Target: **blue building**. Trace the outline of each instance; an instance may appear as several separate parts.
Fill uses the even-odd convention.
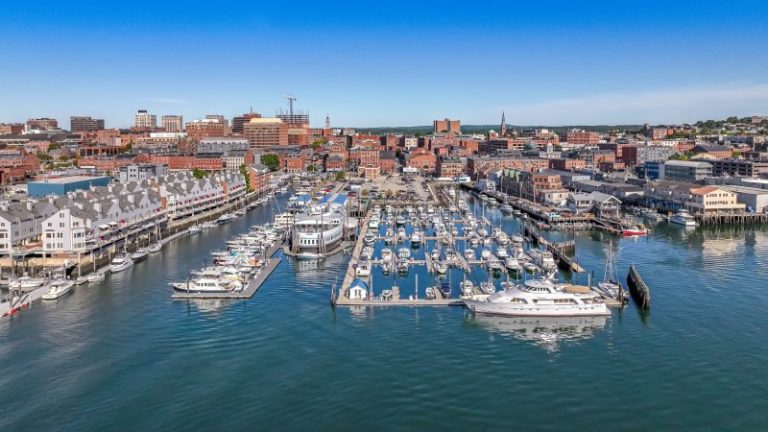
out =
[[[649,180],[664,180],[664,161],[646,161],[644,164],[644,170],[645,178]]]
[[[38,197],[50,195],[64,195],[71,191],[83,190],[88,189],[92,186],[108,186],[112,178],[105,176],[94,177],[90,176],[72,176],[70,177],[65,177],[49,179],[44,181],[36,181],[28,182],[27,187],[28,196],[33,197]]]

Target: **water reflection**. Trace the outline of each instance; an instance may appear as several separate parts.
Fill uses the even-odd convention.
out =
[[[605,316],[595,317],[510,317],[479,315],[468,314],[466,320],[470,325],[482,328],[492,333],[511,337],[538,345],[548,351],[553,352],[557,351],[562,343],[589,339],[598,331],[604,328],[609,317]]]

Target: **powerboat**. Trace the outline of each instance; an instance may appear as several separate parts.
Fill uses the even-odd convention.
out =
[[[518,261],[515,257],[510,256],[505,259],[505,266],[508,270],[513,271],[519,271],[521,270],[521,266]]]
[[[191,226],[188,229],[188,233],[191,234],[197,234],[201,232],[202,230],[201,226],[196,224]]]
[[[624,237],[631,237],[644,236],[648,234],[648,230],[643,224],[639,224],[628,228],[624,228],[622,231]]]
[[[147,247],[147,251],[151,253],[156,253],[161,251],[163,247],[163,243],[161,242],[156,242]]]
[[[222,278],[200,277],[186,282],[172,283],[173,290],[190,293],[224,293],[242,290],[243,284],[239,280]]]
[[[215,221],[219,224],[223,224],[228,223],[235,219],[237,217],[233,214],[229,213],[226,213],[222,215]]]
[[[54,300],[59,298],[69,293],[74,285],[74,281],[63,279],[58,279],[53,281],[50,285],[50,290],[41,296],[42,300]]]
[[[445,274],[447,270],[447,265],[441,261],[436,261],[433,266],[435,270],[438,274]]]
[[[465,299],[464,303],[473,313],[482,314],[512,316],[608,316],[610,312],[601,297],[584,286],[561,284],[556,283],[549,277],[529,280],[520,285],[507,283],[503,290],[487,296],[476,296],[470,299]]]
[[[147,259],[147,258],[149,254],[148,250],[144,248],[140,248],[130,255],[130,256],[134,263],[137,263]]]
[[[356,276],[359,277],[366,277],[370,276],[371,272],[371,266],[370,262],[366,261],[360,261],[357,266],[356,271]]]
[[[114,258],[110,263],[110,269],[112,273],[120,272],[126,270],[131,267],[134,263],[130,256],[125,256],[121,255]]]
[[[411,244],[414,246],[419,246],[422,241],[422,234],[419,230],[414,230],[411,236]]]
[[[467,259],[476,259],[475,250],[471,248],[467,248],[464,252],[464,257]]]
[[[373,232],[369,231],[365,236],[364,239],[364,243],[367,245],[372,245],[374,244],[376,240],[376,236]]]
[[[506,248],[502,247],[500,247],[496,249],[496,256],[501,259],[503,259],[507,257],[508,255]]]
[[[469,296],[473,294],[474,290],[474,285],[472,281],[470,280],[465,280],[460,283],[460,287],[461,291],[464,296]]]
[[[669,221],[672,223],[680,225],[687,227],[694,227],[698,225],[694,217],[685,209],[680,209],[682,210],[677,211],[674,215],[670,216]]]
[[[35,278],[24,276],[17,279],[13,280],[9,283],[9,289],[14,290],[29,291],[37,289],[42,287],[46,284],[46,279],[42,278]]]
[[[88,283],[97,283],[104,280],[106,276],[105,277],[105,272],[94,271],[94,272],[89,273],[86,277]]]

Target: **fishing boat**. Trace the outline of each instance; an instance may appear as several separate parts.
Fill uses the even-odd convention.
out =
[[[601,297],[591,291],[588,287],[555,283],[551,276],[543,278],[525,281],[522,285],[506,284],[504,289],[493,294],[464,300],[465,304],[473,313],[494,315],[515,316],[608,316],[610,312]]]
[[[124,255],[116,256],[110,263],[110,271],[113,273],[124,271],[133,266],[134,263],[130,256]]]
[[[74,285],[74,281],[63,279],[56,279],[50,283],[50,289],[40,297],[44,300],[54,300],[59,298],[69,293]]]
[[[681,209],[671,216],[670,215],[669,222],[687,227],[694,227],[698,225],[694,217],[685,209]]]

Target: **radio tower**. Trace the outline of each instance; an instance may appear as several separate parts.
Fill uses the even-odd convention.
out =
[[[297,100],[297,98],[291,93],[287,94],[289,95],[284,95],[283,98],[287,99],[289,103],[289,113],[292,118],[294,114],[293,107],[293,102]]]

